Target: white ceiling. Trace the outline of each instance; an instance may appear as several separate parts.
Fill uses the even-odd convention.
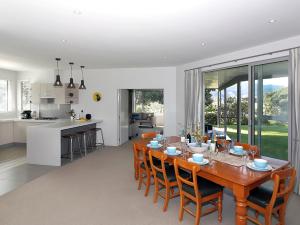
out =
[[[0,0],[0,68],[19,70],[24,70],[32,68],[51,68],[55,66],[54,57],[63,57],[63,68],[70,61],[74,61],[76,66],[82,64],[90,68],[142,67],[163,66],[173,66],[277,40],[300,34],[300,0],[294,0],[218,0],[106,0],[28,0],[24,1],[16,0]],[[276,23],[267,23],[271,19],[275,19]],[[203,41],[206,45],[202,46]]]

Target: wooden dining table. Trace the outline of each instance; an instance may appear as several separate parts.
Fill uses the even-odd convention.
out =
[[[222,162],[216,160],[212,160],[208,165],[203,165],[197,175],[214,182],[231,190],[235,198],[235,205],[236,203],[235,212],[235,225],[247,225],[247,206],[246,202],[250,191],[254,188],[271,179],[270,176],[274,170],[279,170],[284,168],[290,165],[288,161],[281,160],[262,156],[262,158],[266,159],[273,168],[273,170],[265,172],[255,171],[245,166],[235,166]],[[187,152],[183,155],[173,156],[168,156],[168,160],[171,164],[175,158],[178,157],[183,158],[187,160],[192,154],[191,152]],[[180,141],[180,137],[169,137],[167,140],[168,145]],[[137,142],[145,146],[149,144],[149,140],[142,139]],[[166,149],[161,148],[156,150],[162,151]]]

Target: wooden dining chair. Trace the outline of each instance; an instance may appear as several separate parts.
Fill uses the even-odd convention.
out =
[[[217,138],[216,141],[216,150],[218,150],[220,152],[226,150],[227,146],[230,145],[230,141],[229,141],[225,139]]]
[[[155,132],[145,132],[147,133],[142,133],[141,136],[142,139],[151,139],[156,137],[157,133]]]
[[[259,148],[255,145],[251,145],[247,143],[236,142],[234,145],[238,146],[242,146],[245,151],[247,151],[254,150],[255,152],[255,157],[260,157],[260,153]]]
[[[136,143],[133,143],[134,162],[134,176],[137,181],[139,178],[139,169],[140,165],[143,161],[142,154],[143,148],[143,144],[135,142]]]
[[[295,182],[296,172],[294,168],[288,168],[288,169],[277,171],[272,173],[271,177],[274,183],[273,190],[270,190],[262,186],[256,188],[251,191],[247,201],[247,206],[255,210],[255,218],[251,217],[247,214],[247,219],[257,224],[262,225],[258,220],[259,213],[264,215],[265,221],[265,225],[271,225],[272,213],[279,221],[279,225],[285,225],[285,220],[286,206],[290,195],[293,190]]]
[[[179,220],[182,221],[184,212],[184,210],[195,217],[195,225],[198,225],[200,222],[200,217],[211,213],[218,210],[218,221],[222,223],[222,209],[223,187],[216,184],[201,177],[197,176],[197,174],[200,170],[200,166],[194,163],[186,162],[188,161],[176,158],[174,162],[175,171],[177,179],[179,189],[180,193],[180,199]],[[191,180],[181,176],[179,172],[180,169],[191,172],[192,176]],[[186,206],[192,201],[196,204],[196,211],[195,213],[190,209]],[[208,208],[202,213],[202,205],[205,203],[209,203],[213,205],[212,207]]]
[[[153,177],[153,173],[151,167],[150,161],[148,155],[148,151],[149,151],[147,147],[143,147],[142,152],[142,156],[143,162],[139,164],[139,179],[138,190],[140,190],[142,186],[143,183],[146,187],[144,196],[148,196],[149,189],[151,184],[151,178]]]
[[[175,193],[173,188],[177,187],[177,182],[175,173],[174,168],[172,165],[166,166],[166,163],[167,155],[162,152],[153,150],[149,150],[149,156],[150,162],[154,177],[155,190],[154,197],[154,203],[156,203],[158,199],[158,196],[164,198],[164,204],[163,211],[165,212],[167,209],[169,200],[175,197],[179,196],[179,192]],[[187,172],[181,171],[183,177],[190,177],[190,176]],[[160,192],[163,188],[165,190],[164,194]],[[154,163],[156,159],[160,163]]]

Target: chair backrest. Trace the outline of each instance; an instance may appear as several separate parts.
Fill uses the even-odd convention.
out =
[[[202,141],[205,143],[207,143],[207,142],[209,139],[210,138],[206,135],[202,137]]]
[[[247,143],[235,142],[234,145],[238,146],[242,146],[244,150],[249,150],[251,145]]]
[[[286,204],[288,200],[290,194],[293,190],[295,183],[296,174],[296,170],[293,168],[289,168],[283,170],[275,171],[271,176],[274,182],[274,188],[271,200],[270,201],[269,207],[273,208],[274,205],[277,198],[279,197],[283,197],[284,199],[284,204]]]
[[[198,198],[202,196],[199,196],[198,186],[197,177],[197,172],[201,171],[200,170],[200,166],[194,163],[191,163],[187,161],[182,159],[177,158],[174,160],[174,164],[175,172],[179,189],[181,193],[185,191],[182,189],[182,185],[183,183],[187,185],[192,187],[194,189],[195,197]],[[182,169],[192,174],[192,180],[190,180],[181,176],[179,170]]]
[[[236,142],[235,145],[238,146],[243,146],[243,149],[247,151],[253,150],[257,153],[255,153],[255,157],[260,157],[260,153],[259,148],[255,145],[251,145],[247,143]]]
[[[142,157],[145,167],[147,171],[151,171],[151,168],[148,167],[148,162],[147,164],[148,159],[148,155],[149,149],[147,147],[143,147],[142,150]]]
[[[156,175],[158,171],[159,172],[163,174],[164,180],[166,182],[168,182],[167,175],[166,176],[165,162],[166,158],[167,160],[167,155],[162,152],[153,150],[149,150],[149,158],[152,170],[154,177],[158,178],[157,177]],[[155,157],[156,161],[161,162],[159,163],[154,163],[154,159]]]
[[[145,132],[147,133],[142,133],[141,136],[143,139],[149,139],[147,138],[151,139],[149,138],[155,138],[157,133],[155,132]]]
[[[134,159],[137,161],[135,162],[139,162],[143,161],[142,153],[143,151],[143,145],[137,142],[136,142],[134,143],[133,143]]]
[[[226,149],[229,144],[230,146],[230,141],[229,141],[225,139],[223,139],[217,138],[216,143],[216,149],[218,149],[218,151],[222,151]]]

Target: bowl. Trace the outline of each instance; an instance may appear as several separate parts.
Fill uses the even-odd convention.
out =
[[[198,162],[202,162],[203,160],[203,154],[195,153],[194,155],[193,153],[192,159],[193,157],[193,161]]]
[[[254,159],[254,165],[258,168],[265,168],[267,165],[267,160],[261,159]]]
[[[197,147],[199,145],[195,142],[191,143],[188,143],[188,146],[191,147]]]
[[[234,146],[233,148],[235,152],[241,153],[243,150],[243,146]]]
[[[154,141],[150,141],[151,146],[155,146],[154,147],[158,146],[158,141],[156,140],[152,140]]]
[[[175,154],[176,152],[176,147],[170,146],[168,147],[167,148],[167,152],[170,154]]]

